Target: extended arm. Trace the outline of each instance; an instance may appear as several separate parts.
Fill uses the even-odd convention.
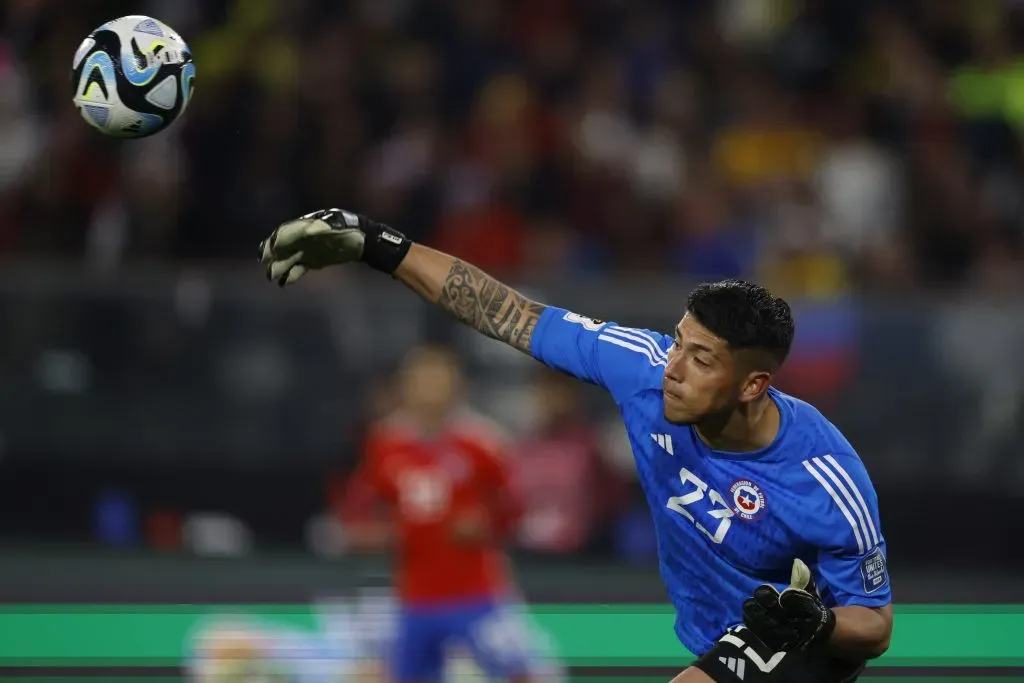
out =
[[[878,657],[885,653],[889,646],[893,625],[893,610],[891,604],[881,607],[873,608],[854,605],[831,608],[837,621],[828,643],[830,650],[839,656],[852,659],[869,659]]]
[[[393,275],[424,299],[437,305],[463,323],[488,336],[529,354],[533,332],[545,306],[529,299],[470,264],[443,253],[418,244],[413,244]]]
[[[398,231],[360,215],[338,209],[329,209],[312,213],[282,224],[260,246],[260,258],[266,268],[267,277],[283,287],[299,280],[306,272],[357,260],[398,279],[427,301],[437,305],[477,331],[530,354],[532,334],[545,307],[528,299],[474,266],[443,253],[414,243]]]
[[[450,255],[413,243],[398,231],[360,215],[338,209],[326,209],[281,224],[259,247],[267,278],[283,287],[293,284],[310,271],[333,265],[359,261],[399,280],[424,299],[436,305],[475,330],[531,356],[549,366],[607,389],[618,402],[631,395],[636,389],[660,382],[660,373],[666,363],[667,337],[651,331],[622,327],[535,302],[473,266]]]

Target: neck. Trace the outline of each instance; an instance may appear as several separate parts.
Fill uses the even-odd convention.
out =
[[[757,451],[770,445],[777,436],[781,421],[781,416],[777,406],[767,393],[759,399],[743,405],[726,414],[713,417],[694,425],[697,435],[706,445],[715,450],[739,453]]]
[[[443,431],[448,424],[451,415],[451,411],[414,411],[412,417],[416,428],[424,438],[431,439],[435,437]]]

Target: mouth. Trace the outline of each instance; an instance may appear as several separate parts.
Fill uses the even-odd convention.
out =
[[[682,397],[677,394],[666,388],[663,388],[663,397],[666,399],[672,399],[673,401],[680,402],[682,401]]]

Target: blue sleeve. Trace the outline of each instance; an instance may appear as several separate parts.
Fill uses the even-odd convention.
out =
[[[881,607],[891,602],[891,592],[886,560],[886,544],[882,534],[876,493],[862,462],[856,455],[823,455],[802,462],[806,474],[809,494],[806,498],[805,539],[815,548],[814,573],[822,596],[830,606],[850,606]]]
[[[667,349],[672,341],[664,335],[648,330],[621,327],[614,323],[587,318],[563,309],[548,307],[541,315],[531,341],[532,355],[546,365],[606,389],[619,404],[642,387],[650,384],[655,375],[660,378],[667,363]]]

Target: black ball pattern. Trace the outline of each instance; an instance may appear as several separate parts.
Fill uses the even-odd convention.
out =
[[[186,49],[181,51],[180,59],[170,61],[156,60],[158,67],[152,75],[147,71],[153,62],[143,53],[133,36],[126,51],[134,56],[134,64],[128,64],[129,74],[122,62],[122,36],[106,24],[88,36],[95,42],[71,70],[71,82],[78,109],[91,104],[80,100],[94,83],[102,92],[113,108],[117,106],[111,99],[110,89],[114,88],[122,106],[138,114],[138,121],[117,130],[106,130],[111,134],[126,137],[140,137],[154,134],[166,128],[178,118],[193,93],[195,73],[191,52]],[[148,100],[147,95],[162,85],[169,76],[175,78],[175,100],[170,108],[161,107]],[[95,107],[104,108],[103,103],[97,102]],[[154,52],[158,55],[162,48],[158,46]]]

